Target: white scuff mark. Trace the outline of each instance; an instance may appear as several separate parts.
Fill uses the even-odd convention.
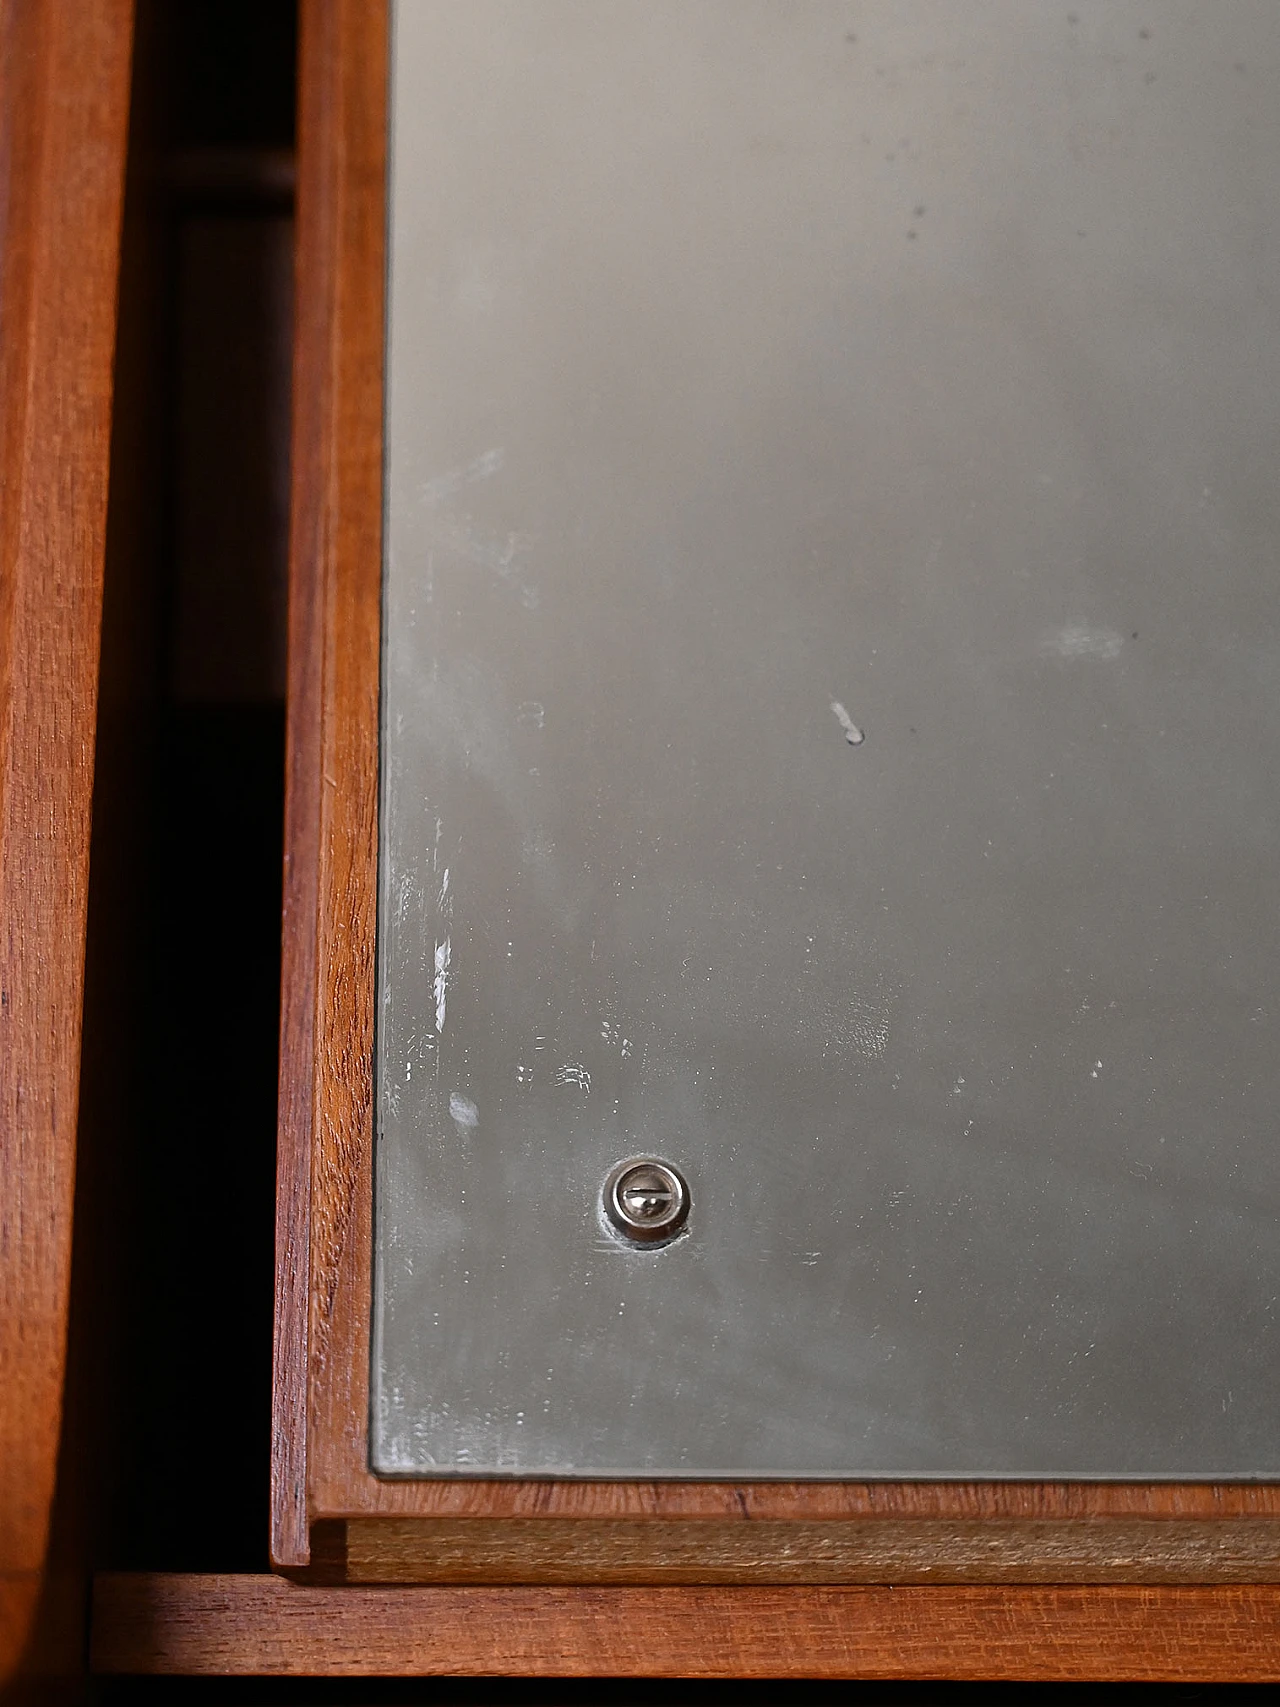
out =
[[[455,1091],[450,1093],[449,1106],[450,1116],[458,1127],[465,1129],[473,1129],[478,1125],[479,1115],[478,1108],[474,1101]]]
[[[633,1044],[632,1039],[622,1034],[620,1026],[606,1019],[602,1021],[601,1037],[606,1044],[619,1048],[623,1060],[629,1059],[633,1051]]]
[[[529,700],[520,703],[517,708],[516,721],[519,726],[537,730],[541,730],[545,724],[545,707],[541,702]]]
[[[849,1031],[848,1046],[869,1060],[883,1057],[886,1051],[890,1033],[888,1020],[879,1016],[863,1016],[854,1020]]]
[[[449,891],[450,879],[450,868],[446,866],[442,877],[437,901],[438,909],[442,914],[448,914],[451,910],[452,904]]]
[[[435,944],[433,989],[435,1004],[436,1026],[436,1034],[442,1036],[445,1024],[451,953],[451,939],[447,937]]]
[[[1103,1065],[1102,1060],[1097,1060],[1091,1072],[1091,1076],[1094,1080],[1098,1078]]]
[[[591,1074],[583,1063],[566,1063],[558,1068],[555,1075],[555,1083],[560,1086],[576,1088],[588,1094],[591,1087]]]
[[[521,857],[525,864],[546,866],[554,860],[556,844],[539,831],[524,838],[521,847]]]
[[[539,590],[527,578],[524,571],[524,561],[533,543],[529,534],[510,532],[500,538],[478,532],[468,517],[444,524],[444,543],[463,559],[485,569],[515,591],[526,609],[535,610],[539,603]]]
[[[501,470],[506,459],[503,448],[494,448],[483,453],[464,466],[450,470],[425,482],[420,489],[420,499],[424,505],[433,506],[455,495],[465,487],[489,479]]]
[[[1070,660],[1114,660],[1120,653],[1124,644],[1122,635],[1112,628],[1094,627],[1083,624],[1072,624],[1053,631],[1046,635],[1041,648],[1042,652]]]
[[[419,903],[420,897],[415,874],[409,871],[399,878],[396,888],[395,913],[397,925],[402,925],[407,921]]]
[[[852,719],[843,704],[837,700],[831,700],[831,709],[845,733],[846,740],[850,744],[856,746],[862,744],[865,738],[864,732]]]
[[[886,1053],[890,1032],[888,1016],[857,997],[852,997],[842,1004],[825,1003],[810,1005],[807,1010],[812,1025],[822,1039],[822,1059],[839,1058],[853,1051],[868,1060],[880,1059]]]

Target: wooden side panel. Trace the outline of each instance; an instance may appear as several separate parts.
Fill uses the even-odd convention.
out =
[[[61,1414],[68,1298],[88,862],[119,245],[127,135],[132,17],[131,0],[4,0],[0,7],[0,646],[0,1676],[16,1659],[45,1554]]]
[[[956,1588],[310,1589],[273,1577],[117,1576],[98,1578],[91,1665],[99,1673],[278,1675],[946,1679],[1065,1681],[1259,1682],[1280,1680],[1280,1589]]]

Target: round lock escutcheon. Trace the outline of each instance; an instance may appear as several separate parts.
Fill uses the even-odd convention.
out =
[[[689,1206],[688,1187],[681,1174],[670,1163],[650,1158],[639,1158],[618,1164],[606,1179],[603,1195],[605,1213],[613,1228],[631,1243],[653,1245],[668,1242],[680,1232],[687,1218]]]

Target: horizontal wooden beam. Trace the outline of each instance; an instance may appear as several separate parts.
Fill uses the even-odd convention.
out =
[[[546,1518],[440,1519],[372,1518],[316,1526],[308,1582],[327,1584],[570,1584],[621,1585],[734,1584],[1142,1584],[1280,1583],[1280,1522],[1255,1518],[1182,1521],[1174,1519],[1010,1520],[846,1519],[840,1522],[591,1520]]]
[[[95,1588],[92,1664],[97,1674],[786,1678],[1215,1682],[1280,1682],[1280,1589],[1272,1587],[892,1587],[650,1588],[544,1587],[311,1588],[272,1576],[105,1574]]]

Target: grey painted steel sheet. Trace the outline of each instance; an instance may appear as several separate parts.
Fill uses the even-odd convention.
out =
[[[399,0],[394,27],[372,1461],[383,1474],[1246,1477],[1280,1473],[1280,1143],[1280,579],[1280,5],[1259,0]],[[628,1246],[602,1214],[600,1191],[615,1163],[652,1155],[688,1181],[688,1223],[666,1246]]]

